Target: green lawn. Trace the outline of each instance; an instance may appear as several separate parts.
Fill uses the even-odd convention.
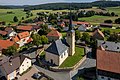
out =
[[[116,32],[116,33],[120,32],[120,29],[116,29],[106,28],[101,28],[103,32],[105,30],[110,30],[111,33]]]
[[[81,60],[84,54],[84,48],[75,47],[75,54],[73,56],[69,56],[60,66],[60,68],[68,67],[72,67],[73,66]]]
[[[115,12],[116,14],[120,16],[120,7],[110,7],[106,8],[107,10],[107,11],[111,12]]]
[[[66,37],[66,32],[61,32],[62,36],[65,37]]]
[[[88,17],[79,18],[79,20],[90,22],[97,23],[103,23],[105,21],[103,20],[108,20],[109,19],[114,20],[118,18],[119,17],[112,17],[106,16],[102,16],[94,15],[96,16]]]

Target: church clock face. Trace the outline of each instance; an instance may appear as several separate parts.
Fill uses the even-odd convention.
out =
[[[70,36],[70,34],[67,35]]]

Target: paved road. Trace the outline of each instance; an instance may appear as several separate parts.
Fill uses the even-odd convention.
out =
[[[36,65],[34,65],[39,71],[44,73],[45,74],[49,76],[55,80],[70,80],[70,72],[53,72],[42,68]]]
[[[80,70],[84,68],[86,68],[95,67],[96,65],[96,61],[93,59],[87,58],[77,69],[69,72],[55,72],[47,70],[38,66],[34,64],[33,66],[37,68],[35,69],[37,69],[41,72],[42,72],[47,75],[54,79],[55,80],[71,80],[72,77],[78,73],[78,70]],[[33,64],[36,60],[35,57],[35,50],[34,49],[29,52],[26,52],[24,53],[25,55],[31,57],[29,58],[33,58],[32,59]]]

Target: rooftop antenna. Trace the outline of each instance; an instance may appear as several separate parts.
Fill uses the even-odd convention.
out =
[[[69,31],[72,30],[72,19],[71,8],[71,2],[69,5],[69,11],[70,9],[69,16],[70,14],[69,25]]]

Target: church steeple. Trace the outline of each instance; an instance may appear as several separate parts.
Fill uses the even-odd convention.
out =
[[[68,52],[69,56],[70,56],[74,55],[75,51],[75,32],[72,28],[72,20],[71,7],[71,3],[70,6],[70,11],[69,16],[70,14],[69,23],[69,29],[67,33],[67,43],[68,43],[70,47],[69,46]]]
[[[72,30],[72,19],[71,8],[71,4],[69,4],[70,11],[69,14],[70,18],[69,19],[69,31]]]

